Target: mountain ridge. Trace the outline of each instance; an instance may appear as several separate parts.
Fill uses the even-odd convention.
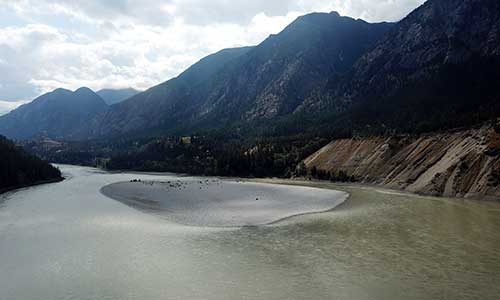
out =
[[[183,75],[189,74],[191,69],[200,67],[200,61],[178,77],[161,84],[133,97],[120,105],[113,107],[98,121],[93,129],[94,136],[114,136],[130,132],[158,128],[163,132],[171,132],[176,131],[187,132],[201,128],[218,128],[238,123],[261,119],[272,119],[278,116],[292,114],[300,105],[304,105],[315,87],[323,85],[326,78],[346,72],[359,56],[393,25],[389,23],[379,23],[373,24],[347,17],[342,17],[337,13],[316,13],[300,17],[277,35],[272,35],[257,46],[230,50],[224,50],[206,58],[216,70],[191,86],[186,86],[183,80]],[[228,51],[238,51],[236,55],[223,58]],[[332,52],[337,59],[331,61]],[[213,64],[219,64],[220,69],[214,67]]]
[[[96,92],[96,94],[100,96],[106,103],[106,104],[111,105],[119,103],[124,101],[134,96],[139,93],[141,92],[137,90],[132,88],[125,88],[123,89],[102,89]]]
[[[393,132],[422,132],[477,124],[500,114],[498,95],[493,86],[500,84],[499,2],[492,0],[429,0],[397,23],[372,23],[341,16],[337,12],[308,14],[298,18],[278,34],[270,36],[257,46],[221,50],[200,60],[178,76],[98,112],[72,132],[56,135],[60,138],[80,139],[107,138],[136,135],[190,134],[215,130],[233,130],[239,132],[262,131],[297,134],[316,131],[321,135],[386,134]],[[54,93],[69,93],[66,89]]]
[[[40,96],[35,99],[31,102],[23,105],[9,113],[0,117],[0,133],[14,139],[28,139],[45,135],[52,138],[67,139],[84,139],[87,135],[85,131],[91,121],[99,114],[105,111],[108,107],[104,100],[90,89],[83,87],[73,91],[61,88]]]

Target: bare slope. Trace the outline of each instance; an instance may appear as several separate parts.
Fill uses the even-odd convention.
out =
[[[467,197],[485,199],[500,199],[500,188],[498,184],[500,171],[500,159],[498,155],[498,147],[500,139],[500,135],[491,128],[485,128],[415,137],[402,137],[355,139],[343,139],[334,141],[305,160],[306,167],[331,172],[345,171],[363,183],[375,184],[425,194],[458,197]]]

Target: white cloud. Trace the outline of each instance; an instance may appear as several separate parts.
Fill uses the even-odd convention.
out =
[[[26,103],[26,101],[4,101],[0,100],[0,116],[6,114],[20,106]]]
[[[365,18],[370,21],[397,20],[424,1],[422,0],[262,0],[122,0],[108,1],[86,0],[0,0],[0,36],[0,98],[9,101],[17,99],[31,99],[40,94],[59,87],[75,89],[81,86],[88,86],[92,89],[130,87],[145,89],[175,76],[187,67],[201,58],[222,48],[258,44],[270,34],[277,33],[298,16],[309,12],[338,10],[343,15]]]

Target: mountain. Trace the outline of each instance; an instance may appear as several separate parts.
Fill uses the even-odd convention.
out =
[[[476,124],[500,116],[500,103],[497,88],[500,84],[500,2],[493,0],[429,0],[398,23],[383,23],[373,24],[332,13],[315,13],[299,17],[279,34],[271,36],[257,46],[224,50],[202,59],[177,77],[105,109],[101,106],[79,119],[72,117],[60,125],[52,118],[53,127],[35,122],[36,129],[18,116],[25,106],[0,119],[0,132],[18,138],[50,133],[53,138],[78,139],[127,136],[155,136],[167,134],[189,134],[220,129],[244,136],[253,135],[283,136],[307,132],[319,136],[341,136],[427,132]],[[69,122],[78,119],[78,126]],[[12,120],[5,126],[5,118]],[[29,117],[35,120],[43,117]]]
[[[389,23],[371,24],[364,21],[341,16],[334,12],[329,14],[317,13],[300,17],[279,34],[271,36],[258,46],[238,49],[227,49],[203,59],[178,77],[135,96],[122,103],[113,106],[99,120],[93,128],[93,136],[110,136],[156,129],[154,132],[188,132],[199,129],[217,128],[240,123],[250,123],[261,120],[270,120],[302,111],[321,109],[321,104],[317,100],[316,90],[321,90],[329,82],[348,72],[361,55],[371,48],[379,38],[393,26]]]
[[[83,125],[90,128],[77,131],[94,137],[127,137],[57,144],[57,151],[45,151],[48,147],[34,141],[27,149],[39,149],[52,159],[63,162],[99,162],[108,168],[174,172],[224,176],[263,176],[276,177],[305,176],[344,181],[354,180],[433,195],[484,197],[500,197],[500,61],[500,2],[496,0],[429,0],[398,23],[373,24],[340,16],[336,13],[307,15],[299,18],[277,35],[273,35],[255,47],[228,49],[206,57],[177,77],[110,107]],[[67,136],[78,137],[70,131]]]
[[[161,126],[164,119],[172,118],[174,114],[178,114],[185,110],[184,105],[184,100],[190,97],[191,90],[197,88],[200,84],[208,80],[229,62],[250,50],[250,46],[245,48],[229,49],[223,50],[204,58],[189,68],[179,76],[136,95],[130,98],[125,101],[112,106],[105,115],[100,116],[94,123],[93,132],[94,137],[99,136],[117,134],[142,130]]]
[[[125,89],[103,89],[97,92],[97,96],[98,95],[107,103],[105,104],[112,105],[124,101],[133,96],[134,96],[140,92],[132,88],[127,88]]]
[[[61,179],[61,174],[59,170],[48,163],[34,156],[28,154],[8,140],[4,137],[0,135],[0,155],[2,158],[0,161],[0,193],[7,190],[49,181],[56,181]]]
[[[17,139],[27,139],[41,136],[45,136],[53,138],[76,139],[82,138],[86,136],[86,129],[91,121],[99,114],[104,112],[108,107],[102,98],[88,88],[81,88],[73,92],[63,89],[58,89],[54,91],[43,95],[37,98],[30,103],[23,105],[6,115],[0,117],[0,133],[10,138]]]
[[[331,119],[333,130],[348,127],[357,134],[345,139],[336,139],[303,161],[303,170],[320,178],[337,180],[341,178],[419,193],[440,196],[500,200],[500,90],[500,0],[429,0],[400,22],[355,64],[351,73],[335,86],[331,86],[327,97],[338,102],[349,103],[349,108]]]
[[[447,128],[473,125],[500,115],[500,94],[497,88],[500,84],[500,2],[496,0],[429,0],[396,25],[378,42],[374,48],[363,55],[355,65],[351,74],[343,80],[343,84],[334,88],[329,97],[339,103],[349,103],[352,107],[339,120],[338,128],[350,122],[359,128],[363,126],[386,128],[401,132],[425,132]]]

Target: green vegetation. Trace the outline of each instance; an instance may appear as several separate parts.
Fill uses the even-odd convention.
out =
[[[184,138],[172,137],[156,139],[146,144],[135,151],[130,151],[112,156],[105,166],[109,169],[115,170],[122,169],[128,169],[150,171],[164,171],[205,175],[254,177],[289,177],[293,175],[298,164],[304,159],[328,143],[327,139],[299,137],[266,138],[254,140],[240,140],[222,141],[212,136],[200,137],[192,136],[188,144]]]
[[[295,175],[297,165],[304,159],[327,144],[331,139],[304,135],[297,135],[290,137],[278,137],[246,138],[224,134],[220,132],[202,135],[184,136],[168,136],[157,138],[135,138],[104,141],[58,143],[50,141],[29,142],[23,145],[27,150],[53,162],[60,163],[98,166],[111,170],[129,170],[184,173],[200,175],[234,176],[245,177],[290,177]]]
[[[27,153],[2,136],[0,136],[0,155],[2,158],[0,161],[0,192],[15,188],[26,186],[44,182],[59,180],[62,178],[59,170],[48,163],[34,156]]]

